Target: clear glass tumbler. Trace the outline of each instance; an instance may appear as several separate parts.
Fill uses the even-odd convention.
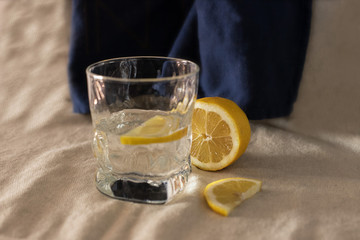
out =
[[[197,94],[198,85],[199,67],[191,61],[164,57],[127,57],[102,61],[91,65],[86,69],[88,85],[89,100],[94,131],[93,144],[93,151],[98,164],[98,168],[96,176],[96,186],[102,193],[115,198],[136,202],[153,203],[165,203],[184,188],[191,170],[190,159],[189,155],[191,146],[191,123],[193,110]]]

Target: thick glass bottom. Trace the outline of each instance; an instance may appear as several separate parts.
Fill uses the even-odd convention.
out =
[[[134,202],[157,204],[162,204],[169,201],[179,192],[183,190],[188,180],[188,177],[191,171],[191,167],[190,164],[177,173],[166,176],[142,176],[132,173],[121,175],[114,175],[108,172],[104,172],[100,168],[96,175],[96,185],[99,191],[106,195],[117,199]]]

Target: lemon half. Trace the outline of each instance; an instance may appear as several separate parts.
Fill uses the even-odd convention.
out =
[[[250,140],[251,132],[249,121],[246,115],[238,105],[232,101],[224,98],[216,97],[199,98],[196,102],[192,122],[192,136],[191,159],[192,163],[199,168],[205,170],[214,171],[222,169],[228,166],[239,158],[245,151]]]

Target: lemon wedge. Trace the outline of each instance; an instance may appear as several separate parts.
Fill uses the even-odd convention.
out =
[[[246,115],[236,103],[228,99],[217,97],[207,97],[196,100],[192,121],[192,136],[191,159],[193,165],[203,170],[214,171],[220,170],[228,166],[237,160],[245,151],[250,140],[251,132],[249,121]]]
[[[214,211],[224,216],[228,216],[231,211],[243,201],[251,197],[255,194],[260,191],[262,185],[262,181],[253,179],[243,178],[226,178],[211,183],[207,185],[204,191],[204,195],[207,202],[210,208]]]
[[[186,127],[178,130],[179,121],[173,117],[169,116],[159,116],[157,115],[144,122],[144,123],[128,132],[120,137],[121,144],[134,145],[146,144],[161,143],[169,142],[173,141],[178,140],[187,135],[188,128]]]

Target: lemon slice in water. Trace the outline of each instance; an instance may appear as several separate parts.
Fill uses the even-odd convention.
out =
[[[174,119],[174,117],[168,116],[160,116],[156,116],[151,118],[139,126],[131,130],[120,137],[121,144],[134,145],[147,144],[160,143],[164,143],[173,141],[178,140],[187,135],[188,128],[186,127],[178,130],[179,122]]]

